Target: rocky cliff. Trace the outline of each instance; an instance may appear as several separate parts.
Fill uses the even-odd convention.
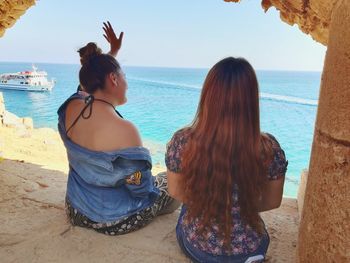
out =
[[[0,0],[0,36],[1,38],[4,34],[6,29],[13,26],[18,19],[26,12],[26,10],[35,4],[35,0]]]

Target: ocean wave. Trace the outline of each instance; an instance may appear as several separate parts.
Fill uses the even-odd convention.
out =
[[[269,100],[286,102],[295,104],[299,104],[312,106],[316,106],[318,105],[318,101],[317,100],[307,99],[297,97],[280,95],[276,94],[265,93],[261,92],[260,94],[260,98]]]
[[[128,80],[133,80],[146,82],[150,83],[166,85],[170,86],[174,86],[180,88],[186,88],[197,89],[201,89],[201,86],[187,84],[181,83],[172,82],[164,81],[153,80],[141,78],[131,77],[127,77]]]
[[[277,101],[285,102],[289,103],[305,105],[312,106],[317,106],[318,104],[318,100],[299,98],[301,97],[287,96],[283,95],[275,94],[260,92],[260,98],[263,99]],[[203,87],[200,86],[181,83],[162,81],[152,80],[143,78],[129,77],[128,78],[129,80],[133,80],[151,83],[156,84],[165,85],[177,88],[186,88],[199,90]]]

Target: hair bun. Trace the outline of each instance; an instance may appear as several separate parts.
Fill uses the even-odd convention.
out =
[[[79,49],[78,52],[80,56],[80,59],[81,65],[88,64],[90,60],[98,55],[102,54],[102,50],[93,42],[90,42],[85,46]]]

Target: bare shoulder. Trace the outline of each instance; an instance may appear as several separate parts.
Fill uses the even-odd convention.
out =
[[[66,110],[67,112],[76,110],[78,107],[79,109],[85,105],[84,101],[80,99],[74,99],[76,100],[71,100],[68,104]]]
[[[83,108],[85,104],[83,100],[77,99],[76,99],[69,102],[66,109],[66,126],[68,126],[76,119],[80,112]]]
[[[142,146],[142,143],[140,135],[138,130],[136,126],[131,122],[127,120],[118,118],[113,121],[113,123],[114,129],[117,130],[120,137],[118,141],[122,142],[123,146],[126,147],[131,147]]]
[[[280,146],[280,145],[278,141],[275,137],[275,136],[269,133],[265,132],[261,133],[262,137],[265,141],[269,141],[274,148],[279,148]]]
[[[100,116],[95,117],[99,119],[94,122],[94,128],[91,130],[93,139],[92,142],[89,138],[89,142],[93,144],[91,148],[95,150],[106,151],[111,151],[118,150],[126,148],[142,146],[141,138],[137,129],[131,122],[121,119],[114,115],[107,113]],[[91,136],[88,137],[91,138]]]

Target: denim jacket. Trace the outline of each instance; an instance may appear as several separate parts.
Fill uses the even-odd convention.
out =
[[[69,200],[72,206],[90,219],[96,222],[108,222],[115,221],[136,213],[152,205],[159,195],[159,191],[154,185],[154,179],[151,173],[152,162],[149,151],[143,147],[132,147],[109,152],[95,151],[90,150],[78,145],[68,138],[66,134],[65,119],[65,112],[68,104],[71,100],[83,98],[78,94],[74,94],[64,102],[58,111],[58,130],[66,148],[69,164],[69,170],[66,196]]]

